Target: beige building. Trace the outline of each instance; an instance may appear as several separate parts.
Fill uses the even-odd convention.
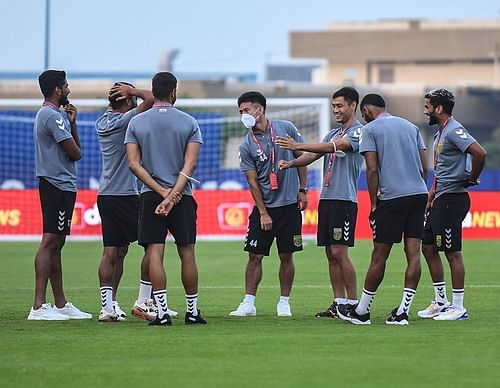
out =
[[[425,85],[472,86],[500,87],[500,19],[496,20],[464,21],[387,20],[368,22],[352,22],[332,23],[326,31],[310,31],[290,32],[290,52],[292,58],[320,58],[326,60],[326,65],[315,70],[313,77],[313,84],[332,84],[353,83],[357,85],[365,85],[396,84],[400,87],[421,87]]]

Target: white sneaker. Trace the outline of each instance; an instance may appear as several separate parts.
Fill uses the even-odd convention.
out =
[[[53,307],[53,310],[60,314],[65,315],[69,317],[69,319],[91,319],[92,315],[88,313],[84,312],[80,310],[70,302],[67,302],[61,309],[56,306]]]
[[[250,303],[246,302],[241,302],[243,303],[240,303],[237,309],[229,313],[230,316],[255,316],[256,314],[256,309],[254,305]]]
[[[452,320],[468,320],[469,318],[468,314],[466,310],[467,309],[459,309],[452,305],[446,310],[446,311],[438,315],[433,318],[435,320],[441,321]]]
[[[44,303],[40,308],[36,309],[31,308],[29,315],[27,320],[43,320],[58,321],[67,320],[71,319],[68,316],[60,314],[54,311],[50,303]]]
[[[418,311],[417,315],[422,318],[432,318],[446,311],[451,305],[448,301],[446,303],[442,305],[438,304],[435,300],[432,300],[430,304],[426,309]]]
[[[283,316],[288,317],[292,316],[290,305],[288,302],[285,302],[279,301],[276,308],[277,312],[277,316]]]
[[[134,303],[132,310],[132,315],[140,319],[151,321],[156,319],[158,311],[157,307],[154,303],[153,299],[149,299],[145,301],[147,302],[140,303],[136,300]],[[178,317],[178,312],[167,308],[167,314],[171,317]]]
[[[120,321],[120,320],[116,312],[115,311],[109,312],[105,311],[107,310],[102,309],[99,314],[98,321],[101,322],[116,322]]]
[[[119,302],[114,301],[113,304],[113,308],[117,316],[117,319],[120,321],[125,321],[126,319],[126,314],[120,307],[118,303]]]

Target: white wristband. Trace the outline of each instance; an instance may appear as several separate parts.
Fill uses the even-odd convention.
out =
[[[181,171],[178,173],[182,175],[185,177],[189,180],[193,182],[194,183],[200,184],[201,182],[194,178],[189,176],[188,175]]]

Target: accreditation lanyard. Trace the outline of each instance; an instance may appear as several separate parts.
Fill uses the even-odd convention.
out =
[[[330,185],[334,159],[335,159],[335,153],[333,152],[329,154],[328,159],[328,163],[327,168],[324,179],[324,187],[328,187]],[[336,140],[337,140],[343,137],[347,132],[350,127],[346,128],[345,130],[341,127],[339,130],[333,137],[330,141],[332,143]]]
[[[268,122],[269,129],[270,133],[271,147],[271,171],[269,175],[270,190],[278,190],[279,186],[277,173],[275,171],[275,138],[272,123]],[[252,130],[252,135],[258,149],[258,154],[263,155],[263,160],[267,159],[269,158]]]
[[[433,160],[434,168],[434,173],[433,182],[432,186],[435,191],[437,182],[436,176],[436,172],[439,155],[439,145],[442,134],[444,129],[451,117],[451,116],[447,118],[447,120],[439,127],[438,131],[438,135],[435,143],[434,150],[434,156]]]
[[[273,128],[271,123],[270,121],[268,126],[270,131],[271,149],[271,167],[273,174],[275,171],[275,138]],[[267,160],[269,158],[268,157],[265,151],[261,145],[258,139],[253,131],[251,131],[252,135],[260,154],[264,155]]]
[[[59,108],[54,104],[48,101],[44,101],[42,105],[42,106],[46,106],[51,108],[57,111],[59,111]]]

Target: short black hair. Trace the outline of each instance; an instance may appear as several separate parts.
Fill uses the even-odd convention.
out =
[[[342,87],[342,88],[338,90],[332,95],[332,99],[338,98],[339,97],[343,97],[348,104],[352,104],[352,102],[356,102],[356,109],[359,104],[359,93],[352,87]]]
[[[442,105],[444,112],[451,115],[455,104],[455,98],[452,92],[444,88],[439,88],[441,89],[436,89],[426,93],[424,98],[429,99],[430,103],[434,108],[440,105]]]
[[[112,99],[110,95],[109,98],[108,96],[109,102],[113,110],[119,109],[125,104],[126,100],[117,100],[117,99],[119,96],[113,98]],[[132,87],[134,88],[136,87],[132,84],[124,81],[120,81],[114,83],[113,87],[123,85],[127,85]]]
[[[243,102],[257,103],[264,107],[264,112],[266,109],[266,100],[265,96],[261,93],[256,91],[250,91],[242,94],[238,99],[238,108]]]
[[[371,93],[366,95],[365,95],[362,100],[360,105],[360,109],[361,109],[366,105],[372,105],[376,107],[383,108],[387,107],[383,98],[383,97],[378,94]]]
[[[155,74],[152,80],[152,92],[154,97],[160,100],[164,100],[168,98],[170,94],[177,86],[177,79],[172,73],[168,72],[159,72]]]
[[[40,89],[44,97],[48,98],[52,95],[56,87],[61,87],[65,84],[66,80],[66,75],[65,71],[61,70],[47,70],[40,74],[38,78]]]

